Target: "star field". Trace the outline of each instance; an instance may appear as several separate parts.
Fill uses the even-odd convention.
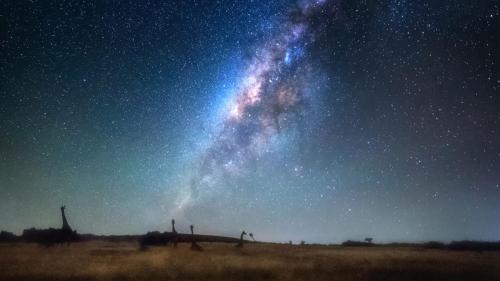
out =
[[[413,241],[470,239],[498,240],[500,236],[500,133],[499,4],[495,1],[419,1],[409,0],[357,1],[313,0],[285,1],[187,1],[1,1],[0,11],[0,228],[18,233],[32,226],[43,228],[59,225],[59,205],[66,204],[69,222],[79,233],[136,234],[168,228],[171,217],[177,218],[179,231],[186,232],[192,223],[200,233],[236,235],[242,228],[255,234],[257,240],[331,242],[372,237],[377,241]]]

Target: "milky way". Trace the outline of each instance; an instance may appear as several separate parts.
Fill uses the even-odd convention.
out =
[[[334,17],[335,4],[319,1],[300,1],[296,8],[290,11],[284,22],[278,28],[278,33],[255,50],[240,84],[236,89],[222,112],[222,120],[211,142],[196,156],[194,172],[188,184],[188,188],[181,190],[177,200],[176,208],[171,213],[175,216],[182,216],[187,209],[219,194],[225,187],[227,178],[243,177],[248,164],[257,160],[269,150],[274,137],[291,128],[300,117],[307,116],[311,99],[317,94],[313,88],[315,78],[307,57],[308,45],[313,42],[318,28],[310,23],[323,17]]]
[[[500,136],[499,53],[498,42],[500,10],[498,1],[342,0],[94,1],[33,1],[1,0],[0,5],[0,173],[0,228],[20,234],[28,227],[59,227],[59,205],[66,204],[71,225],[80,233],[113,234],[139,234],[170,229],[170,219],[178,219],[178,232],[189,232],[190,223],[201,233],[234,236],[242,229],[254,233],[256,240],[336,243],[373,237],[377,242],[479,239],[496,241],[500,235]]]

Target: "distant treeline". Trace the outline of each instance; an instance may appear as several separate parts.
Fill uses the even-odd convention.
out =
[[[20,239],[21,241],[28,242],[34,242],[48,246],[67,243],[78,242],[80,238],[76,231],[72,231],[71,229],[54,229],[56,228],[42,229],[31,228],[24,230]]]
[[[194,237],[195,241],[202,242],[210,242],[233,243],[239,243],[239,238],[226,237],[222,236],[204,235],[195,234],[194,236],[190,234],[183,234],[179,233],[175,234],[171,232],[163,232],[153,231],[155,232],[150,232],[140,237],[141,244],[146,245],[165,245],[169,243],[175,242],[182,243],[188,243],[192,242]]]
[[[18,236],[10,232],[4,231],[0,231],[0,243],[17,242],[33,242],[46,245],[50,245],[71,242],[96,241],[123,242],[133,242],[138,241],[146,245],[165,245],[171,242],[174,236],[171,232],[157,232],[159,231],[149,232],[144,235],[105,235],[83,234],[78,234],[74,231],[69,232],[59,229],[50,228],[48,229],[39,229],[31,228],[23,231],[22,235]],[[236,243],[240,240],[238,238],[219,236],[195,234],[194,236],[197,242],[213,242]],[[179,233],[175,235],[176,242],[183,243],[192,242],[193,236],[190,234],[183,234]]]
[[[355,241],[349,240],[342,243],[342,246],[351,247],[416,247],[428,249],[457,250],[455,251],[500,251],[500,242],[494,242],[472,241],[467,240],[463,241],[454,241],[450,243],[446,243],[434,241],[423,243],[395,243],[377,244],[360,241]]]
[[[172,242],[173,236],[172,232],[157,232],[159,231],[149,232],[144,235],[106,235],[78,234],[74,231],[70,232],[61,231],[61,229],[36,229],[32,228],[23,231],[21,236],[5,231],[0,231],[0,243],[23,242],[34,242],[47,245],[69,242],[84,241],[93,241],[97,240],[115,242],[133,242],[137,241],[146,245],[165,245]],[[462,251],[500,251],[500,242],[467,241],[454,241],[450,243],[445,243],[434,241],[423,243],[393,243],[377,244],[368,242],[347,240],[340,245],[347,247],[411,247],[429,249],[451,250]],[[196,241],[201,242],[213,242],[236,243],[240,240],[237,238],[199,234],[194,236]],[[182,234],[180,233],[175,236],[176,242],[183,243],[191,242],[193,238],[190,234]],[[309,246],[326,246],[318,244],[306,244]],[[331,243],[330,246],[335,246]]]

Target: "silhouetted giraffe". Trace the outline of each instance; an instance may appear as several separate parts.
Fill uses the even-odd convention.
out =
[[[77,237],[76,231],[73,231],[69,224],[65,215],[65,211],[66,207],[63,205],[61,208],[62,221],[63,221],[62,229],[58,230],[51,235],[52,237],[51,239],[56,243],[67,243],[68,245],[72,242],[78,240],[78,235]]]
[[[65,214],[65,208],[67,208],[63,205],[62,207],[61,205],[62,222],[63,220],[62,230],[70,232],[72,232],[72,230],[70,226],[67,221]]]
[[[255,243],[255,240],[253,234],[254,233],[249,233],[249,235],[252,239]]]
[[[244,242],[243,238],[245,234],[246,236],[246,232],[244,231],[242,231],[240,238],[240,240],[236,246],[237,247],[241,248],[242,246],[243,248],[243,240]]]
[[[61,206],[62,226],[61,228],[37,229],[33,228],[24,230],[23,233],[23,239],[29,242],[37,242],[43,245],[48,246],[52,246],[57,244],[61,244],[65,243],[69,244],[74,241],[78,241],[79,237],[77,233],[71,229],[70,225],[69,225],[65,215],[65,206]]]
[[[191,247],[190,249],[194,251],[203,251],[203,248],[199,245],[196,243],[196,241],[194,233],[194,226],[192,225],[190,226],[191,232],[192,242]]]
[[[175,219],[173,219],[171,220],[172,228],[172,236],[173,246],[176,247],[177,247],[178,241],[178,236],[177,232],[175,228]]]

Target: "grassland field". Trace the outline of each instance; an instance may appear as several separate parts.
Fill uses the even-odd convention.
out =
[[[141,249],[136,242],[116,242],[90,241],[46,248],[36,244],[20,243],[12,243],[0,244],[0,281],[87,280],[312,280],[399,280],[440,280],[472,280],[500,280],[500,251],[482,252],[438,250],[407,247],[353,247],[331,246],[302,246],[274,244],[246,244],[244,248],[235,248],[234,244],[220,243],[199,243],[205,250],[201,252],[189,251],[189,244],[180,244],[176,249],[170,246]]]

